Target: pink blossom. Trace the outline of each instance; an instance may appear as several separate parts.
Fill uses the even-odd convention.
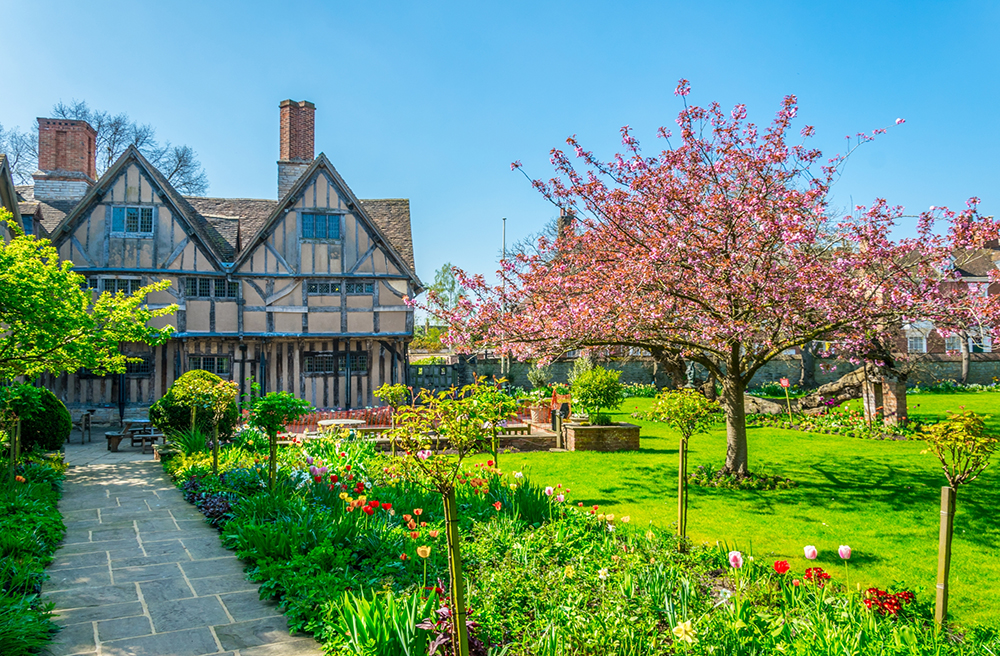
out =
[[[554,488],[550,486],[549,486],[544,489],[544,494],[548,496],[552,496],[554,492]]]
[[[515,160],[515,161],[511,163],[510,167],[511,171],[518,169],[522,167],[522,164],[520,160]]]
[[[848,560],[851,558],[852,550],[850,546],[846,545],[841,545],[838,550],[839,556],[844,560]]]
[[[430,457],[431,453],[429,450],[419,450],[415,455],[415,457],[421,460],[426,460]]]
[[[733,568],[737,569],[742,568],[744,563],[742,554],[738,551],[731,551],[728,555],[728,559],[729,563]]]
[[[896,126],[897,125],[905,123],[905,119],[901,118],[897,118],[895,121]]]
[[[561,503],[565,500],[565,496],[563,494],[559,494],[555,496],[555,501],[559,503]]]
[[[804,546],[804,557],[810,560],[815,560],[818,555],[818,551],[816,547],[812,545]]]

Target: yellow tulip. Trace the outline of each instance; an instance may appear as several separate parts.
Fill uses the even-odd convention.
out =
[[[416,550],[418,556],[425,559],[429,557],[431,553],[431,546],[419,546]]]

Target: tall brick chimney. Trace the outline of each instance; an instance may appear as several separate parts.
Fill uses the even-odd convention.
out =
[[[80,200],[96,180],[96,130],[85,121],[50,118],[38,118],[39,141],[38,146],[38,170],[34,174],[34,197],[44,200]]]
[[[278,165],[278,199],[283,198],[314,159],[314,125],[315,105],[308,101],[295,101],[288,99],[280,102],[280,149]]]

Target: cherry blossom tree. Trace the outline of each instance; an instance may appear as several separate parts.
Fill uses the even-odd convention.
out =
[[[749,121],[743,104],[726,114],[716,102],[705,108],[687,104],[690,87],[683,79],[675,92],[685,101],[677,120],[679,136],[662,127],[657,134],[667,145],[655,156],[645,156],[628,126],[622,129],[623,152],[605,163],[572,138],[566,140],[578,164],[564,150],[551,151],[556,177],[531,184],[549,200],[572,215],[572,225],[553,238],[541,237],[537,251],[503,263],[499,285],[488,284],[483,275],[458,274],[468,293],[456,309],[448,310],[430,300],[427,308],[452,324],[449,340],[462,349],[490,346],[523,358],[553,358],[575,348],[635,347],[694,360],[722,383],[727,428],[726,470],[744,476],[749,468],[744,392],[756,372],[782,352],[818,340],[836,339],[844,349],[870,350],[870,343],[893,343],[903,322],[947,317],[968,309],[956,300],[952,255],[957,249],[977,248],[998,235],[998,223],[976,212],[977,198],[962,213],[936,207],[917,216],[916,236],[895,240],[891,233],[904,211],[880,199],[839,218],[832,216],[828,195],[851,151],[887,130],[881,129],[849,139],[846,153],[823,161],[820,151],[805,145],[815,128],[805,125],[796,144],[792,127],[798,108],[794,95],[785,97],[772,123],[763,130]]]

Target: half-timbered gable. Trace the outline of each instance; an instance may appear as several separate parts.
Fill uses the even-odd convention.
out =
[[[359,200],[325,155],[313,156],[313,104],[305,102],[282,101],[279,200],[185,197],[132,146],[99,179],[93,180],[93,130],[85,122],[39,119],[40,145],[67,144],[72,153],[46,150],[48,159],[41,158],[35,186],[17,189],[21,208],[30,203],[40,229],[96,291],[132,291],[151,282],[169,280],[171,288],[148,296],[150,307],[177,304],[176,315],[158,320],[176,327],[169,343],[152,349],[142,344],[122,344],[124,351],[139,359],[124,375],[99,377],[83,371],[54,378],[47,382],[75,413],[94,408],[139,411],[164,393],[178,376],[192,369],[204,369],[238,382],[245,393],[255,381],[266,391],[288,391],[325,408],[375,405],[374,390],[383,383],[405,381],[407,344],[412,337],[413,314],[403,300],[423,291],[414,266],[408,201],[404,199]]]

